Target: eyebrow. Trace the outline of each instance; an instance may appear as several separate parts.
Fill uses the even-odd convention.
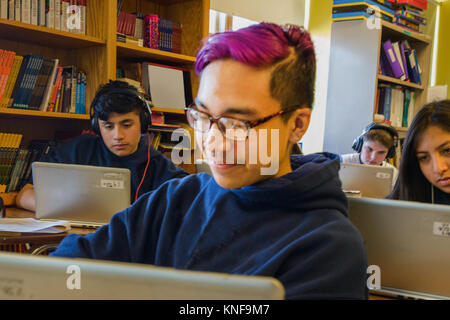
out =
[[[136,120],[132,119],[126,119],[122,120],[118,123],[122,124],[128,122],[133,122]],[[115,123],[107,120],[98,119],[101,121],[106,124],[110,124]]]
[[[443,143],[434,149],[437,150],[438,150],[442,148],[448,144],[450,143],[450,139],[449,141],[447,141]],[[421,153],[429,153],[426,151],[416,151],[416,154]]]
[[[258,112],[254,109],[246,107],[227,107],[222,114],[233,114],[240,115],[253,116],[258,114]],[[209,110],[207,106],[197,98],[195,100],[195,104],[207,110]]]

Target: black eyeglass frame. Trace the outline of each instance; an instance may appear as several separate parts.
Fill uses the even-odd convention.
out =
[[[194,110],[207,116],[210,122],[209,127],[204,131],[200,131],[203,133],[208,132],[215,122],[220,131],[225,138],[226,136],[226,132],[223,132],[223,127],[219,124],[219,120],[223,118],[236,120],[241,122],[245,124],[247,127],[246,139],[248,137],[248,133],[250,129],[262,124],[277,116],[290,112],[294,111],[301,108],[301,106],[294,106],[290,108],[286,109],[282,109],[275,113],[260,119],[250,121],[246,120],[236,119],[238,118],[220,116],[218,117],[213,117],[206,113],[199,110],[195,102],[190,105],[184,109],[187,119],[189,119],[188,111]],[[194,130],[198,130],[195,127]]]

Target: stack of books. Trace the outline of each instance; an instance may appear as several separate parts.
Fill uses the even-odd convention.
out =
[[[366,0],[362,1],[358,0],[333,0],[332,15],[332,21],[340,21],[359,20],[363,19],[366,20],[373,17],[379,18],[389,22],[392,22],[394,18],[394,11],[390,2],[386,0]]]
[[[407,128],[410,124],[412,120],[414,112],[415,97],[415,93],[411,90],[398,86],[394,86],[387,84],[380,84],[377,89],[376,103],[375,108],[376,106],[375,114],[382,116],[383,121],[388,123],[395,127],[400,128],[402,127]]]
[[[55,29],[70,32],[81,34],[86,34],[86,16],[87,0],[0,0],[0,19],[6,19]]]
[[[182,47],[181,43],[182,31],[182,27],[180,23],[174,21],[161,18],[155,14],[151,14],[144,17],[144,46],[150,48],[157,49],[165,51],[177,53],[181,53]]]
[[[20,134],[4,133],[0,132],[0,193],[4,193],[6,191],[12,176],[14,166],[16,158],[18,154],[19,147],[22,139],[22,135]],[[18,176],[15,173],[14,177]]]
[[[144,15],[141,13],[128,13],[120,10],[117,20],[117,41],[120,42],[133,44],[139,46],[143,47],[143,37],[144,23]]]
[[[394,23],[406,29],[417,32],[421,32],[421,28],[426,25],[427,21],[424,15],[424,11],[427,7],[427,3],[425,0],[421,1],[415,0],[397,0],[393,5],[395,12]]]
[[[129,13],[120,10],[117,20],[117,42],[127,43],[170,52],[181,53],[181,24],[171,20],[161,18],[155,14],[150,14],[146,15],[138,12]]]
[[[43,155],[48,152],[53,142],[45,140],[35,140],[31,141],[27,149],[21,149],[19,148],[22,138],[21,134],[0,133],[0,193],[7,192],[18,192],[30,179],[32,172],[32,168],[31,164],[35,161],[41,160]]]
[[[61,112],[82,114],[86,114],[85,91],[87,82],[85,72],[78,70],[76,66],[60,66],[59,59],[47,59],[42,56],[31,54],[23,56],[18,55],[13,51],[9,51],[0,49],[0,65],[5,67],[1,69],[0,78],[0,108],[13,108],[54,112]]]
[[[422,84],[421,75],[421,69],[418,60],[416,49],[412,48],[407,40],[403,40],[394,42],[387,40],[382,43],[380,55],[379,73],[383,75],[395,78],[404,81],[414,83],[421,85]]]

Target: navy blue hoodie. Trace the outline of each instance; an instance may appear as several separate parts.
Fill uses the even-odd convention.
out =
[[[90,134],[84,134],[62,144],[56,148],[52,148],[42,161],[46,162],[87,165],[108,167],[127,168],[131,171],[131,198],[134,202],[136,191],[142,179],[148,158],[148,137],[142,134],[137,151],[130,155],[121,157],[116,155],[109,150],[104,143],[101,137]],[[175,178],[181,178],[189,174],[176,166],[166,157],[151,146],[150,149],[150,162],[143,182],[139,190],[139,195],[155,189],[168,180]]]
[[[224,189],[217,184],[212,177],[204,173],[173,180],[164,184],[158,189],[143,196],[129,208],[115,215],[109,224],[86,236],[68,235],[51,255],[124,261],[185,269],[221,272],[236,274],[272,276],[280,280],[285,287],[287,299],[367,299],[366,280],[367,259],[361,236],[347,218],[347,199],[342,191],[338,175],[339,159],[336,155],[315,155],[293,156],[291,162],[294,171],[279,178],[273,178],[239,189]]]

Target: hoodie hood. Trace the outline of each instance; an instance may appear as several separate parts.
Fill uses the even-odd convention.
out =
[[[347,199],[341,188],[341,184],[338,173],[340,168],[340,161],[338,155],[329,153],[319,153],[307,155],[295,155],[291,156],[291,166],[293,171],[281,177],[268,179],[252,185],[239,189],[232,189],[233,193],[239,197],[242,201],[271,205],[276,204],[284,208],[290,208],[304,210],[308,210],[324,208],[335,208],[347,216]]]

